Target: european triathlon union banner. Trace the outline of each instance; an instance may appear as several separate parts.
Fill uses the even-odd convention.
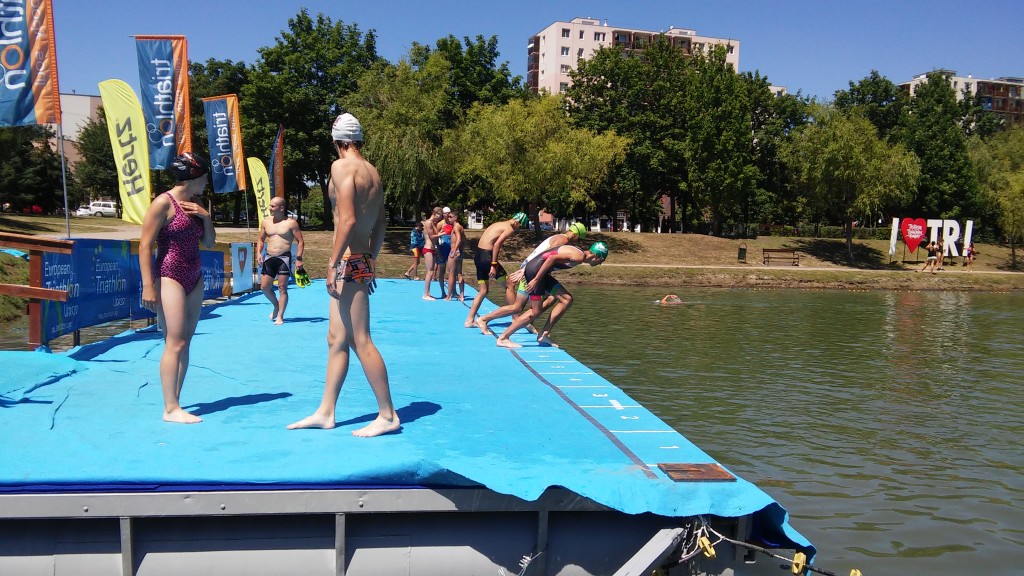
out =
[[[224,252],[209,250],[200,250],[201,270],[201,280],[203,284],[203,300],[224,297],[224,291],[226,270],[224,262],[225,256]],[[155,317],[156,315],[143,307],[141,301],[142,288],[141,275],[138,262],[138,254],[133,254],[130,258],[131,262],[128,263],[132,271],[131,318],[136,319]],[[154,254],[152,270],[157,270],[155,263],[156,259]]]
[[[187,42],[184,36],[136,36],[142,108],[144,113],[149,151],[150,169],[164,169],[175,155],[191,150],[191,132],[190,128]]]
[[[30,1],[0,0],[0,76],[0,126],[8,126],[61,123],[61,114],[51,0],[34,0]]]
[[[270,172],[272,177],[270,181],[270,193],[271,197],[278,197],[285,198],[283,156],[284,152],[283,148],[284,142],[283,125],[279,125],[278,131],[275,137],[270,156]]]
[[[212,181],[215,193],[228,193],[246,188],[245,172],[237,97],[232,94],[203,99],[211,160]]]
[[[129,241],[77,239],[70,255],[43,253],[43,266],[42,287],[68,291],[67,302],[51,301],[41,301],[43,340],[49,340],[82,328],[128,317],[131,313],[130,306],[140,297],[134,293],[137,289],[131,280],[133,272],[132,260]],[[134,271],[137,276],[137,263]]]
[[[224,263],[225,259],[224,252],[200,250],[202,273],[202,279],[204,290],[204,299],[211,299],[218,298],[224,295],[224,291],[226,272]]]

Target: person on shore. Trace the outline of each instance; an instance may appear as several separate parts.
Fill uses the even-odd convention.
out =
[[[438,229],[436,263],[435,277],[437,278],[439,286],[441,290],[441,299],[450,300],[450,297],[446,290],[447,272],[448,261],[452,251],[451,234],[453,227],[449,222],[449,215],[452,209],[446,206],[442,210],[442,217],[441,221],[437,223]]]
[[[423,225],[422,221],[417,221],[410,233],[410,248],[413,260],[411,265],[407,271],[402,274],[405,278],[413,280],[420,280],[418,273],[421,255],[421,251],[425,243],[423,231]]]
[[[462,267],[463,263],[463,254],[465,246],[465,230],[454,211],[450,211],[445,217],[446,226],[450,226],[450,254],[448,258],[447,274],[448,292],[447,299],[450,300],[457,295],[460,302],[465,300],[465,285]],[[459,287],[456,291],[456,282]]]
[[[422,250],[425,268],[423,300],[436,300],[430,293],[430,286],[435,274],[436,263],[437,259],[437,243],[440,231],[438,225],[442,218],[442,207],[434,207],[429,218],[423,221],[424,245]]]
[[[533,252],[524,259],[519,269],[509,275],[509,282],[516,286],[516,293],[514,301],[478,318],[475,323],[484,335],[491,334],[488,324],[494,320],[520,313],[528,302],[528,296],[523,278],[525,267],[539,255],[569,243],[585,239],[586,233],[586,226],[576,221],[563,233],[551,235],[535,248]],[[542,313],[553,305],[555,301],[555,297],[549,295],[544,300],[541,307]],[[534,331],[532,324],[528,324],[527,329]]]
[[[487,227],[481,236],[474,257],[477,281],[477,292],[463,326],[470,328],[475,325],[476,314],[488,293],[491,278],[504,284],[507,273],[500,263],[500,253],[503,243],[518,230],[527,225],[528,221],[527,215],[522,212],[516,212],[511,219],[494,223]]]
[[[550,274],[554,270],[562,270],[572,268],[582,263],[597,266],[604,262],[608,255],[608,247],[602,242],[595,242],[585,251],[573,246],[565,245],[541,254],[529,263],[524,270],[524,278],[530,301],[530,309],[516,317],[511,324],[496,341],[496,346],[508,348],[522,348],[520,344],[513,342],[509,339],[517,330],[524,327],[541,314],[541,301],[546,293],[555,297],[556,301],[543,328],[537,335],[537,342],[543,346],[557,346],[550,338],[551,331],[573,302],[573,296]]]
[[[290,425],[288,429],[313,428],[334,429],[336,404],[348,371],[350,350],[355,352],[372,389],[378,405],[378,415],[370,424],[351,433],[359,437],[374,437],[397,430],[401,423],[392,401],[386,365],[371,337],[369,299],[375,286],[375,260],[383,244],[386,226],[384,205],[385,193],[378,170],[362,156],[363,131],[359,122],[352,114],[346,113],[337,117],[332,126],[332,135],[338,158],[330,165],[335,194],[330,196],[335,227],[333,247],[328,262],[326,285],[330,299],[327,366],[325,388],[320,405],[312,415]]]
[[[944,270],[943,263],[946,250],[944,241],[944,237],[940,237],[937,244],[938,248],[937,261],[937,270]]]
[[[925,265],[923,267],[919,272],[923,272],[931,268],[931,273],[935,274],[938,266],[938,259],[939,247],[935,240],[931,240],[925,248],[928,254]]]
[[[965,265],[968,269],[968,273],[973,270],[973,263],[976,257],[977,253],[975,246],[971,241],[965,251],[964,267]]]
[[[256,248],[258,262],[261,266],[261,290],[273,307],[270,316],[275,325],[282,325],[288,301],[288,281],[293,269],[301,265],[303,260],[304,242],[299,223],[295,220],[287,217],[284,198],[274,197],[269,204],[271,215],[261,222]],[[295,266],[291,263],[293,242],[297,243],[297,252],[295,256]],[[275,296],[273,282],[277,279],[278,296]]]
[[[206,186],[209,163],[197,154],[185,153],[174,158],[167,169],[176,182],[175,186],[152,201],[144,217],[139,247],[139,263],[142,282],[142,306],[157,314],[159,323],[164,333],[164,347],[159,368],[164,407],[163,421],[189,424],[201,422],[201,418],[184,410],[180,403],[180,396],[189,364],[189,349],[201,312],[204,288],[201,276],[200,244],[208,249],[214,245],[216,234],[210,214],[200,203],[200,196]],[[157,247],[157,255],[154,269],[151,249],[155,240]]]

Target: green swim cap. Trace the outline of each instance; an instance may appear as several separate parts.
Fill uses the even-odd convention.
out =
[[[595,242],[590,246],[589,251],[593,254],[603,259],[607,258],[609,251],[605,243],[603,242]]]
[[[512,219],[518,222],[521,227],[526,227],[529,221],[528,216],[523,212],[518,212],[513,215]]]
[[[586,234],[586,226],[579,222],[575,222],[569,226],[569,230],[575,233],[577,237],[581,240],[585,238]]]

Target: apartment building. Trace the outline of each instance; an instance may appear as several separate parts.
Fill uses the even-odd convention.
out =
[[[578,60],[588,58],[599,48],[611,46],[621,46],[628,51],[641,51],[661,34],[673,44],[688,54],[706,52],[716,45],[727,46],[727,60],[738,72],[740,45],[739,40],[699,36],[695,30],[670,26],[667,30],[653,31],[609,26],[607,22],[592,18],[575,18],[568,22],[556,21],[531,37],[528,46],[527,85],[536,93],[544,90],[552,94],[564,92],[571,84],[569,72],[576,69]]]
[[[940,69],[932,72],[915,75],[912,80],[899,84],[903,88],[908,90],[911,95],[915,94],[919,86],[927,81],[928,74],[939,73],[946,77],[959,100],[963,100],[966,96],[974,97],[980,95],[983,109],[991,112],[1001,118],[1007,126],[1024,126],[1024,77],[1000,77],[996,79],[985,79],[975,78],[971,75],[964,77],[957,75],[956,71]]]

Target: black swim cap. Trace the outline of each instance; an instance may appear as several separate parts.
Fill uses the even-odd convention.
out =
[[[166,170],[178,182],[193,180],[209,173],[209,163],[202,157],[194,153],[188,152],[174,157]]]

